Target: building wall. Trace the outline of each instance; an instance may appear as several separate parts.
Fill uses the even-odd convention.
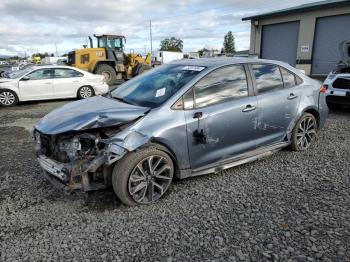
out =
[[[349,6],[335,7],[293,14],[286,15],[277,17],[265,18],[258,21],[258,25],[255,25],[256,21],[251,21],[250,53],[252,55],[257,55],[260,57],[261,48],[262,30],[262,26],[272,24],[288,22],[295,21],[300,21],[299,37],[298,41],[297,56],[297,62],[296,66],[297,68],[305,70],[306,74],[311,74],[311,63],[312,56],[314,36],[317,18],[321,17],[345,14],[350,14],[350,4]],[[305,50],[307,46],[309,47],[308,51]],[[300,51],[303,46],[304,52]],[[343,25],[349,27],[350,29],[350,25]]]

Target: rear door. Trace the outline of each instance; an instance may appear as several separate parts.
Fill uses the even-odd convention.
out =
[[[254,120],[257,115],[257,100],[255,96],[249,96],[252,90],[249,90],[250,79],[247,77],[244,65],[230,65],[215,70],[207,75],[198,82],[184,97],[185,116],[187,125],[187,132],[188,144],[191,168],[197,168],[254,149],[256,145],[255,142],[256,134]]]
[[[54,97],[53,82],[53,73],[52,69],[38,69],[28,74],[19,81],[19,87],[21,98],[21,100],[31,100],[50,99]]]
[[[286,69],[274,64],[251,64],[252,74],[254,77],[258,103],[258,114],[257,127],[258,135],[257,146],[263,146],[282,141],[285,137],[286,133],[294,118],[295,118],[300,101],[301,91],[300,87],[297,87],[298,81],[295,75]]]
[[[83,82],[83,74],[73,69],[67,68],[55,68],[54,71],[54,77],[53,81],[54,91],[54,97],[57,98],[76,97],[78,89],[82,86]]]

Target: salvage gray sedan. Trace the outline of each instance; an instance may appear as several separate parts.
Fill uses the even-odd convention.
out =
[[[224,169],[255,160],[286,147],[296,151],[305,150],[314,143],[318,129],[324,125],[328,110],[325,101],[325,94],[319,83],[309,78],[294,68],[282,62],[259,60],[223,58],[176,61],[152,70],[125,83],[107,95],[70,103],[48,114],[37,123],[34,130],[37,156],[46,177],[54,184],[63,189],[79,189],[86,191],[101,189],[112,185],[116,194],[125,205],[146,204],[156,201],[166,193],[174,177],[182,179],[188,177],[218,172]]]

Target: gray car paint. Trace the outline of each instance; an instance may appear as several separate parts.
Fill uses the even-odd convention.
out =
[[[171,64],[202,66],[206,68],[158,108],[151,109],[131,106],[117,101],[104,98],[94,98],[69,104],[48,115],[36,125],[35,129],[47,134],[57,134],[71,130],[77,131],[88,128],[97,128],[103,126],[114,125],[135,119],[143,115],[138,121],[115,135],[110,141],[107,153],[114,156],[110,158],[109,164],[123,157],[127,152],[132,151],[149,142],[155,142],[166,147],[174,157],[180,170],[186,170],[207,164],[257,147],[263,144],[282,141],[285,137],[289,137],[294,124],[306,110],[311,109],[319,113],[319,128],[324,125],[328,110],[323,95],[320,100],[319,83],[309,78],[293,67],[281,62],[266,60],[225,58],[211,59],[202,59],[175,61]],[[253,95],[241,100],[233,101],[227,109],[227,103],[200,110],[205,111],[200,123],[204,128],[209,138],[207,145],[193,143],[192,133],[197,123],[195,119],[191,118],[196,110],[189,111],[183,110],[174,110],[172,107],[183,94],[205,75],[219,67],[238,63],[242,64],[261,63],[273,63],[284,67],[296,74],[303,79],[303,84],[299,86],[300,101],[287,110],[281,110],[285,105],[283,101],[276,102],[277,98],[272,95],[263,103],[259,102],[259,96]],[[249,103],[257,106],[257,110],[248,114],[244,114],[240,111]],[[272,132],[271,137],[264,137],[261,132],[267,127],[271,130],[276,130],[276,135]],[[281,120],[281,124],[276,123],[274,117],[275,112],[279,112],[275,117]],[[98,117],[102,115],[106,118],[102,122]],[[209,117],[216,120],[212,123],[208,121]],[[288,94],[283,92],[283,96]],[[265,108],[260,108],[261,104]]]

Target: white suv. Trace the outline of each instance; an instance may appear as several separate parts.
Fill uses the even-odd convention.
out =
[[[337,105],[350,105],[350,73],[337,73],[333,72],[328,75],[328,76],[324,83],[324,87],[327,89],[326,93],[326,97],[327,105],[331,108],[336,106]]]

